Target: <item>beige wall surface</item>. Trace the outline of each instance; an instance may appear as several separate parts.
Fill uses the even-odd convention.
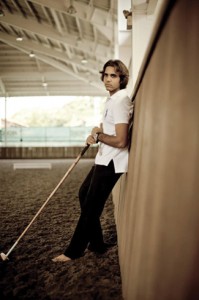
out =
[[[199,2],[195,0],[179,0],[172,6],[166,22],[164,25],[135,98],[135,120],[132,145],[130,153],[129,170],[128,175],[122,178],[114,191],[119,197],[119,202],[116,201],[116,218],[118,234],[119,255],[123,287],[123,295],[125,300],[188,300],[199,299],[199,167],[199,87],[198,78],[199,62],[198,58],[199,50],[199,21],[198,14]]]

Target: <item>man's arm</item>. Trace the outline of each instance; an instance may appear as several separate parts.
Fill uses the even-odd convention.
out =
[[[116,136],[112,136],[107,134],[105,134],[102,132],[98,133],[98,141],[99,141],[113,147],[120,148],[124,148],[127,146],[128,140],[128,124],[122,123],[115,125]]]

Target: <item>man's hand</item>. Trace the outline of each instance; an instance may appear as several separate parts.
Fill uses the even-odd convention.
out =
[[[96,143],[96,142],[95,138],[91,135],[89,135],[86,140],[86,144],[87,144],[91,145]]]
[[[95,136],[96,133],[103,133],[103,129],[100,127],[94,127],[91,132],[91,135],[94,136]]]
[[[94,127],[91,132],[91,134],[87,137],[86,142],[87,144],[91,145],[97,143],[96,137],[97,133],[103,133],[103,129],[101,124],[100,127]]]

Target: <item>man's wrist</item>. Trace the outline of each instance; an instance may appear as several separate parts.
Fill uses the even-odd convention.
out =
[[[104,132],[99,132],[97,137],[97,141],[99,142],[103,141],[101,140],[103,133]]]
[[[100,140],[99,137],[101,133],[102,135],[102,132],[97,132],[99,133],[95,133],[94,138],[97,144]]]

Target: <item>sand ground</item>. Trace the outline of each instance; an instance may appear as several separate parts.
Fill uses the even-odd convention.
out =
[[[62,253],[71,237],[79,216],[78,190],[82,181],[92,165],[94,160],[81,159],[69,176],[53,197],[10,255],[8,262],[0,261],[0,299],[32,299],[45,300],[49,299],[58,300],[109,300],[122,300],[120,269],[118,261],[118,249],[116,245],[103,255],[97,255],[86,250],[85,257],[65,263],[54,263],[50,260],[55,256]],[[74,160],[48,160],[52,167],[51,169],[13,169],[13,164],[20,162],[24,163],[28,161],[8,160],[0,160],[0,252],[6,253],[11,247],[58,183]],[[101,220],[106,242],[114,242],[117,240],[112,200],[109,196]]]

